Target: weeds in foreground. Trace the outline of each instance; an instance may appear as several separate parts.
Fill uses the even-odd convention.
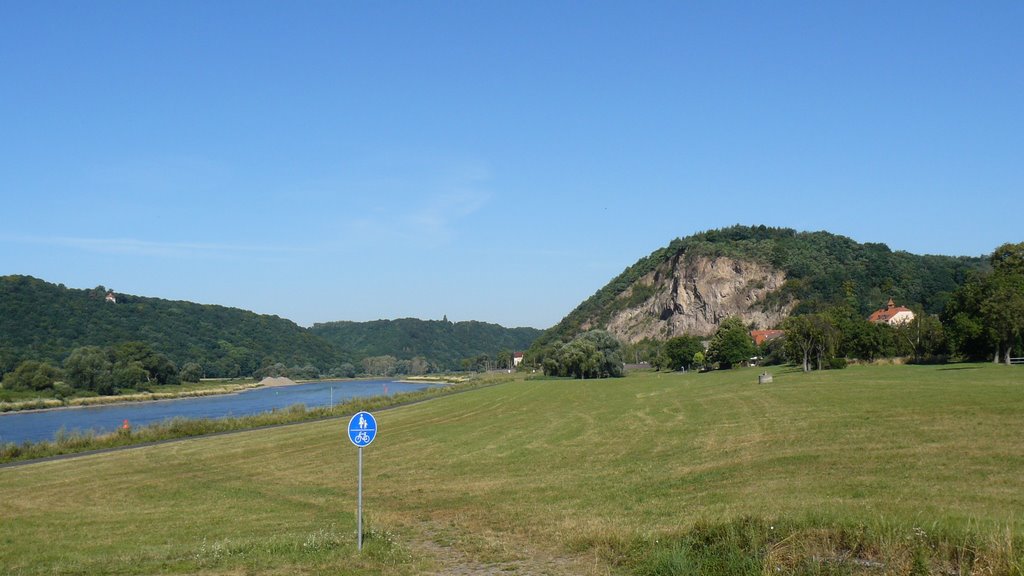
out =
[[[890,525],[817,526],[811,521],[804,523],[777,523],[747,517],[726,523],[699,523],[683,533],[638,537],[630,541],[589,542],[602,550],[607,560],[640,576],[760,576],[774,574],[817,576],[874,574],[918,576],[936,574],[959,575],[1024,576],[1024,539],[1007,529],[996,536],[981,536],[972,531],[962,532]]]
[[[401,545],[390,531],[369,529],[364,534],[362,552],[357,552],[356,534],[340,530],[333,524],[308,534],[283,535],[263,540],[232,539],[228,538],[212,541],[204,538],[185,561],[199,570],[223,569],[232,566],[242,565],[259,566],[269,559],[289,558],[295,564],[332,564],[341,559],[354,557],[358,554],[364,561],[380,566],[396,567],[409,564],[413,558],[408,549]]]

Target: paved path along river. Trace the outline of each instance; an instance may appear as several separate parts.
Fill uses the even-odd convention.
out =
[[[303,403],[308,408],[325,406],[352,398],[378,396],[422,389],[431,385],[427,384],[376,380],[372,381],[329,381],[278,387],[258,388],[234,394],[89,407],[82,407],[0,414],[0,443],[51,440],[59,430],[109,432],[116,430],[127,419],[132,426],[141,426],[177,417],[192,418],[219,418],[250,415]]]

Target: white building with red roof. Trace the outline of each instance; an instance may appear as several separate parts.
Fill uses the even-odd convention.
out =
[[[896,325],[905,323],[914,319],[915,315],[911,310],[905,307],[895,305],[894,301],[891,297],[888,301],[886,308],[877,310],[869,316],[868,321],[872,323],[883,323],[891,325]]]

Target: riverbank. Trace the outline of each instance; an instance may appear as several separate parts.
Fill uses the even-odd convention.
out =
[[[70,408],[113,405],[218,395],[233,394],[256,388],[284,387],[319,382],[351,382],[380,379],[378,377],[356,378],[333,378],[302,380],[296,381],[286,377],[268,377],[258,382],[252,380],[230,383],[221,383],[215,384],[211,381],[171,386],[163,386],[157,391],[108,396],[88,396],[62,399],[56,398],[35,398],[11,402],[0,401],[0,417],[6,414],[28,411],[60,410]],[[449,385],[464,383],[472,379],[473,375],[412,376],[394,380],[401,383]]]
[[[179,390],[163,390],[155,392],[142,392],[130,394],[107,396],[89,396],[66,399],[46,398],[39,398],[15,402],[0,402],[0,418],[5,414],[27,411],[40,411],[136,403],[238,393],[242,391],[260,387],[260,383],[248,382],[211,387],[191,387]]]
[[[470,374],[465,375],[419,376],[410,376],[395,380],[397,382],[420,384],[418,383],[425,383],[441,385],[452,385],[464,383],[472,379],[474,376]]]
[[[494,383],[495,379],[479,378],[458,385],[442,386],[438,385],[428,386],[422,390],[354,398],[329,406],[309,408],[301,403],[278,408],[254,415],[222,418],[170,418],[157,423],[117,430],[109,433],[85,432],[60,432],[53,441],[0,442],[0,464],[26,460],[32,460],[67,454],[80,453],[234,431],[247,430],[266,426],[305,422],[325,418],[337,417],[361,410],[373,410],[387,408],[472,389]]]

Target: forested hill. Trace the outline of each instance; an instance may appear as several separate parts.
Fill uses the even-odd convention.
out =
[[[316,324],[310,329],[313,333],[349,351],[358,358],[388,355],[404,360],[420,357],[424,357],[448,369],[459,368],[462,360],[485,357],[492,362],[499,360],[497,356],[502,352],[510,353],[527,349],[543,331],[532,328],[505,328],[495,324],[473,321],[451,322],[447,320],[425,320],[406,318],[405,319],[352,322],[345,321]]]
[[[121,294],[115,294],[116,303],[106,302],[107,289],[102,286],[91,289],[73,289],[27,276],[0,276],[0,376],[27,360],[43,361],[59,367],[74,349],[85,346],[114,347],[129,342],[142,342],[180,366],[192,362],[199,364],[207,377],[250,376],[269,366],[281,365],[286,369],[303,368],[299,377],[358,374],[363,360],[369,356],[389,356],[392,361],[419,358],[422,369],[457,370],[470,358],[473,369],[495,363],[500,353],[525,350],[542,331],[531,328],[507,329],[498,325],[476,322],[421,321],[413,319],[326,323],[308,330],[284,318],[228,307]]]
[[[144,342],[180,366],[187,362],[198,362],[209,376],[251,375],[267,361],[283,363],[288,366],[310,364],[327,369],[349,359],[344,351],[288,320],[234,308],[117,294],[115,304],[105,301],[107,290],[102,286],[88,290],[67,288],[27,276],[2,276],[0,280],[0,370],[7,372],[23,360],[40,360],[59,365],[74,348],[89,345],[108,347],[131,341]]]
[[[712,333],[714,324],[731,315],[740,316],[747,323],[767,328],[787,315],[818,311],[843,301],[865,316],[883,305],[889,297],[894,298],[899,305],[919,308],[929,313],[941,312],[950,294],[962,284],[971,271],[987,269],[989,263],[982,257],[925,256],[890,250],[884,243],[859,243],[849,238],[825,232],[798,232],[792,229],[757,226],[735,226],[679,238],[635,263],[581,304],[535,343],[535,348],[560,340],[565,342],[586,329],[606,328],[625,340],[636,341],[643,337],[666,338],[685,331],[701,335]]]

